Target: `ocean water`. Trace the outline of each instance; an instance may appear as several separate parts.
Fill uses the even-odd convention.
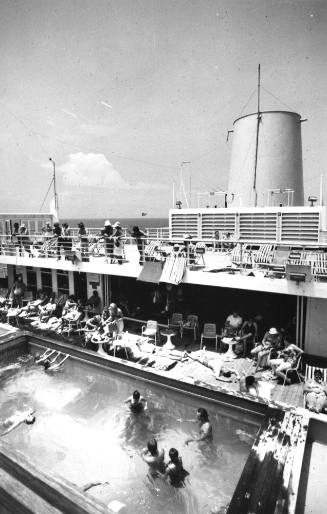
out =
[[[140,229],[151,228],[155,228],[168,227],[169,222],[167,218],[153,218],[145,216],[140,218],[111,218],[110,221],[113,225],[117,221],[119,221],[123,227],[130,229],[134,226],[139,226]],[[61,222],[67,222],[71,228],[76,228],[78,223],[82,221],[87,228],[102,228],[107,218],[89,218],[79,219],[75,218],[73,219],[62,219]]]

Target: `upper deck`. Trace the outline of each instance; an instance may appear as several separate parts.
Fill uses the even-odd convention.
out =
[[[126,235],[122,239],[122,265],[116,255],[109,263],[105,251],[105,245],[102,238],[91,233],[86,243],[81,243],[77,235],[72,236],[72,249],[68,251],[53,238],[36,233],[30,235],[25,240],[15,241],[11,235],[0,235],[0,264],[93,273],[106,275],[138,278],[142,271],[142,280],[153,282],[183,283],[259,291],[320,298],[327,298],[327,245],[318,243],[268,243],[264,241],[239,241],[232,238],[203,239],[161,238],[150,234],[143,242],[143,249],[141,257],[134,239]],[[157,269],[147,274],[149,267]]]

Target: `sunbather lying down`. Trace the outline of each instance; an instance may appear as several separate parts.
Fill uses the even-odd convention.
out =
[[[240,375],[236,369],[224,366],[223,361],[215,357],[210,357],[206,351],[206,347],[199,351],[190,353],[186,352],[183,355],[188,357],[193,360],[196,361],[212,370],[214,373],[216,379],[221,381],[228,382],[234,381],[240,379]]]

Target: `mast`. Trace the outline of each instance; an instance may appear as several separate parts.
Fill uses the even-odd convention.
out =
[[[254,168],[254,176],[253,187],[254,193],[255,207],[257,207],[257,191],[256,187],[257,175],[258,150],[259,133],[259,129],[261,117],[260,110],[260,63],[258,66],[258,81],[257,102],[257,118],[256,139],[255,159]]]
[[[56,188],[56,165],[54,160],[53,160],[50,156],[49,161],[51,161],[53,165],[53,178],[52,180],[54,188],[54,204],[55,210],[57,214],[58,220],[59,218],[59,209],[58,196]]]

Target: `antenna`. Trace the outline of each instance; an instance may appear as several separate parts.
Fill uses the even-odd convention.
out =
[[[257,191],[256,187],[257,175],[258,150],[259,134],[259,129],[261,117],[260,110],[260,89],[261,85],[260,80],[260,63],[258,66],[258,82],[257,103],[257,120],[256,141],[255,159],[254,168],[254,176],[253,187],[255,198],[255,207],[257,207]]]
[[[189,203],[184,186],[183,177],[183,166],[192,163],[189,161],[182,161],[180,165],[180,191],[181,197],[184,196],[185,202],[188,209],[189,207]]]
[[[53,165],[53,180],[52,178],[54,189],[54,194],[55,208],[58,214],[59,211],[58,196],[56,188],[56,165],[54,160],[53,160],[50,156],[49,161],[51,161]]]

